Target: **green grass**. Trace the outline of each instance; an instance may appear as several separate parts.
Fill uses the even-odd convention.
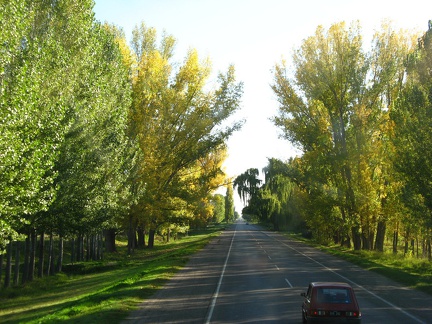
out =
[[[304,239],[297,235],[289,234],[289,236],[302,241],[333,255],[341,258],[368,270],[376,272],[411,288],[419,290],[432,295],[432,263],[426,259],[422,259],[410,256],[406,257],[402,254],[394,254],[391,252],[359,251],[355,251],[338,245],[326,246],[317,244],[309,240]]]
[[[208,243],[210,239],[220,234],[223,226],[215,226],[199,232],[193,232],[189,236],[176,241],[156,245],[153,249],[136,250],[131,257],[126,256],[125,247],[121,247],[117,253],[107,255],[103,261],[97,262],[84,262],[64,266],[64,273],[36,280],[24,286],[0,290],[0,323],[57,323],[62,322],[85,323],[118,323],[123,319],[145,299],[150,297],[159,288],[188,261],[190,255],[201,249]]]

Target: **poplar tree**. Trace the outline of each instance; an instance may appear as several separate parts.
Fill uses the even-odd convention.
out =
[[[355,249],[365,248],[372,249],[378,223],[381,245],[386,219],[382,215],[385,207],[387,194],[392,192],[388,188],[390,168],[386,162],[392,149],[387,143],[389,126],[388,115],[401,88],[404,76],[403,61],[409,49],[410,38],[400,36],[388,26],[383,26],[383,31],[375,36],[371,53],[364,53],[359,23],[353,23],[348,29],[343,22],[331,26],[327,31],[320,25],[317,29],[315,35],[307,38],[293,56],[295,74],[292,79],[286,75],[286,68],[283,62],[274,68],[275,81],[272,87],[280,102],[279,115],[274,118],[274,123],[284,131],[285,137],[293,142],[304,152],[302,160],[309,178],[309,192],[315,192],[316,196],[328,197],[338,212],[333,214],[336,218],[334,224],[343,223],[346,232],[342,235],[349,238],[353,241]]]
[[[233,188],[231,184],[228,184],[227,186],[225,198],[225,222],[230,222],[234,220],[235,216],[235,210],[233,192]]]
[[[142,24],[133,31],[132,47],[137,59],[136,70],[133,74],[133,105],[130,115],[130,130],[131,138],[137,141],[141,153],[137,175],[135,182],[137,187],[142,188],[133,207],[133,213],[129,219],[130,227],[141,223],[149,229],[149,246],[153,246],[153,240],[156,229],[178,214],[191,214],[190,203],[185,197],[186,192],[192,189],[189,182],[193,177],[189,173],[196,173],[197,163],[217,152],[224,144],[227,138],[241,126],[238,122],[230,125],[223,124],[238,108],[243,86],[235,80],[234,68],[230,66],[226,74],[219,74],[216,88],[207,90],[206,85],[211,74],[211,68],[209,60],[200,61],[197,52],[193,50],[189,51],[183,63],[176,68],[173,58],[175,41],[172,36],[163,35],[159,44],[156,31]]]
[[[27,235],[23,281],[32,279],[36,263],[34,258],[39,255],[39,275],[43,276],[44,238],[45,232],[59,235],[60,263],[56,269],[61,269],[63,239],[66,234],[94,233],[104,228],[114,215],[121,211],[127,199],[123,184],[125,176],[127,143],[126,132],[127,112],[131,99],[130,94],[129,71],[124,68],[123,57],[111,31],[94,21],[92,0],[68,1],[12,1],[1,1],[0,15],[3,28],[1,35],[0,76],[0,129],[2,136],[0,143],[1,170],[0,181],[2,188],[0,192],[0,246],[2,250],[7,241],[22,239],[18,234]],[[36,255],[36,236],[40,235],[39,251]]]
[[[417,49],[410,54],[408,64],[408,82],[391,115],[392,120],[395,124],[393,140],[396,150],[393,161],[403,184],[401,199],[410,210],[402,215],[402,221],[407,231],[407,239],[415,236],[409,232],[416,231],[418,236],[424,238],[424,250],[430,260],[432,259],[432,197],[431,178],[432,158],[430,148],[432,141],[431,131],[432,119],[432,105],[431,101],[432,85],[432,22],[429,20],[429,27],[426,33],[418,39]]]

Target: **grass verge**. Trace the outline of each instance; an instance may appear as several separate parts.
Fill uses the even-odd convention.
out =
[[[189,236],[173,242],[158,245],[151,249],[136,250],[132,257],[127,257],[124,249],[120,248],[118,253],[107,255],[103,261],[95,262],[86,262],[65,266],[65,272],[57,275],[36,280],[24,286],[0,290],[0,323],[57,323],[62,322],[85,323],[118,323],[123,319],[145,299],[153,294],[188,261],[190,255],[200,250],[214,237],[218,236],[223,228],[222,226],[215,226],[199,232],[192,232]]]
[[[345,248],[338,245],[326,246],[318,244],[310,240],[305,239],[298,235],[290,234],[286,234],[291,237],[300,240],[321,250],[357,265],[369,271],[373,271],[404,285],[414,289],[417,289],[426,293],[432,295],[432,263],[426,259],[421,259],[413,257],[406,257],[402,254],[394,254],[390,252],[360,251],[355,251],[351,249]]]

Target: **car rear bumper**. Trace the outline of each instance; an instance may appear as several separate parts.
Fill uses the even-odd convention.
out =
[[[360,324],[361,322],[361,318],[355,318],[337,317],[308,317],[307,319],[307,323],[351,323],[349,324],[353,323]]]

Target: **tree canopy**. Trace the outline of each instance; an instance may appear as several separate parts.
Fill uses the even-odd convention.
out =
[[[103,233],[108,241],[115,245],[114,234],[129,230],[131,245],[136,232],[166,230],[174,227],[201,226],[220,218],[221,200],[213,197],[217,189],[228,184],[222,165],[227,155],[226,140],[243,125],[235,121],[230,124],[226,121],[239,109],[243,84],[236,80],[234,66],[229,66],[225,72],[220,72],[212,89],[209,80],[213,77],[210,60],[200,58],[196,50],[189,50],[182,63],[173,61],[176,39],[165,33],[159,40],[157,32],[143,23],[134,29],[130,47],[121,28],[95,21],[92,0],[68,1],[11,1],[0,1],[0,18],[3,28],[0,37],[0,161],[0,258],[5,252],[6,246],[12,247],[12,242],[26,240],[25,270],[33,274],[37,235],[43,243],[45,233],[59,241],[59,264],[62,260],[63,239],[72,241],[71,259],[84,257],[84,241],[99,241]]]

